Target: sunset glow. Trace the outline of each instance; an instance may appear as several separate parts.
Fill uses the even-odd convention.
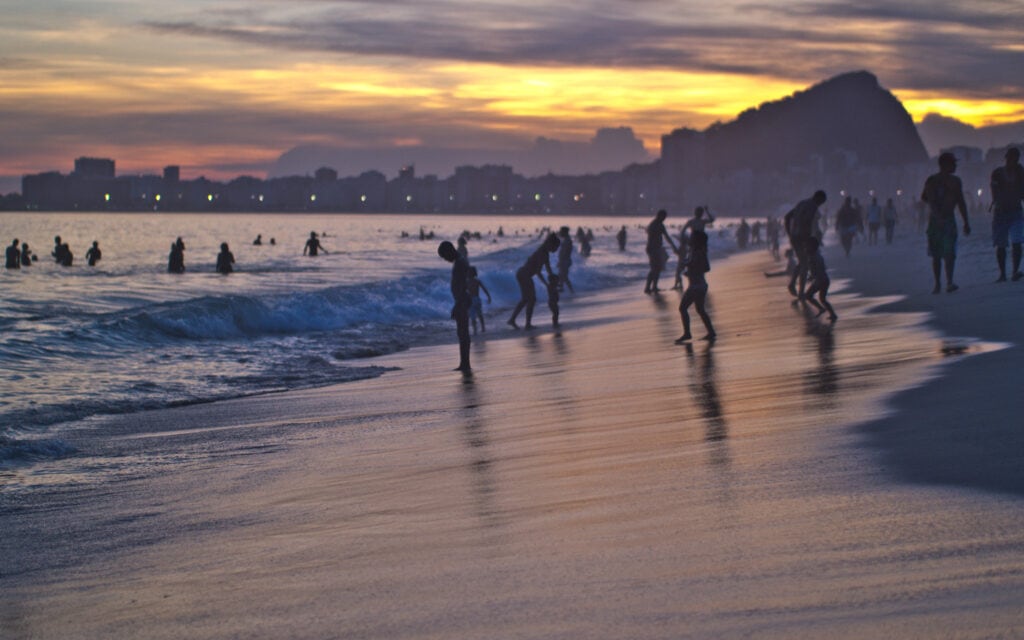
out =
[[[155,171],[165,164],[181,164],[186,175],[232,176],[245,166],[260,175],[283,153],[299,145],[314,144],[357,149],[408,148],[525,149],[536,137],[584,143],[603,127],[629,127],[654,157],[662,135],[682,126],[701,129],[769,100],[780,99],[839,73],[866,68],[899,97],[916,121],[934,112],[976,127],[1024,120],[1024,89],[1017,74],[998,71],[1021,68],[1024,54],[1018,36],[1024,17],[995,2],[982,2],[968,11],[950,3],[930,3],[919,17],[915,9],[827,2],[749,5],[727,0],[715,6],[654,2],[642,14],[627,6],[552,7],[542,2],[476,4],[455,0],[393,5],[387,11],[363,1],[263,3],[184,1],[169,15],[140,0],[110,5],[87,1],[60,10],[18,2],[0,31],[0,94],[5,106],[0,131],[6,150],[0,159],[0,178],[64,167],[78,154],[116,157],[119,171]]]

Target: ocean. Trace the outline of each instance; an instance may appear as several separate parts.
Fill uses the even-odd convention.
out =
[[[647,270],[642,231],[648,217],[515,217],[459,215],[393,215],[0,213],[0,239],[26,241],[38,259],[31,267],[0,273],[0,469],[75,454],[62,435],[99,417],[278,391],[323,386],[378,376],[388,369],[375,365],[373,357],[421,345],[454,340],[448,285],[449,265],[436,256],[438,240],[455,240],[463,230],[480,235],[469,240],[470,257],[494,299],[484,310],[493,328],[504,329],[504,317],[519,298],[514,273],[538,243],[541,228],[563,226],[593,228],[595,239],[589,260],[576,255],[571,279],[581,294],[642,280]],[[179,235],[185,243],[185,274],[167,273],[169,247]],[[220,243],[227,241],[236,259],[235,272],[225,277],[213,269]],[[50,256],[56,234],[69,244],[75,257],[72,267],[58,266]],[[307,258],[301,253],[311,230],[317,232],[329,253]],[[625,252],[619,252],[613,235],[624,224],[631,236]],[[85,252],[97,240],[103,256],[95,267],[87,266]],[[724,230],[711,239],[721,254],[731,242]],[[668,219],[677,229],[685,219]],[[263,245],[252,243],[261,234]]]

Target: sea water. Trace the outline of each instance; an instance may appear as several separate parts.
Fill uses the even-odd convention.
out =
[[[589,260],[575,254],[571,280],[581,294],[643,279],[647,268],[643,228],[648,218],[403,215],[0,213],[0,238],[6,246],[16,237],[39,258],[31,267],[0,272],[0,468],[73,454],[62,435],[90,418],[277,391],[321,386],[382,375],[372,357],[454,338],[450,317],[449,266],[435,254],[439,240],[455,240],[464,230],[474,234],[467,247],[494,302],[484,307],[490,323],[501,329],[509,309],[519,298],[514,272],[538,245],[544,227],[590,228],[596,234]],[[169,246],[180,236],[185,244],[185,274],[167,273]],[[56,234],[69,244],[75,258],[72,267],[58,266],[50,256]],[[214,271],[220,243],[227,242],[236,259],[235,272],[225,276]],[[304,258],[302,249],[311,231],[316,231],[328,253]],[[103,257],[94,267],[87,266],[85,252],[97,240]],[[724,230],[712,236],[713,253],[732,243]],[[626,252],[619,251],[614,235],[625,224],[629,235]]]

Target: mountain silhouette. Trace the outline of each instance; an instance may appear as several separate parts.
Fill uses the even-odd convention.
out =
[[[743,112],[732,122],[714,124],[703,133],[705,153],[705,174],[726,173],[742,169],[770,170],[788,166],[803,166],[817,158],[825,158],[838,152],[855,158],[856,164],[882,166],[927,162],[928,154],[910,115],[894,95],[880,86],[876,77],[865,70],[839,75],[783,99],[769,102]]]

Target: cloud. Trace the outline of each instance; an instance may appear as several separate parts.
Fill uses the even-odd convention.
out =
[[[870,68],[888,82],[911,88],[954,89],[1019,97],[1021,80],[1007,77],[1006,71],[1024,63],[1024,51],[1014,45],[1024,27],[1024,10],[1011,0],[982,0],[968,5],[940,0],[895,3],[872,0],[857,3],[824,1],[785,3],[720,2],[713,5],[673,2],[624,3],[605,1],[554,3],[432,1],[428,2],[385,2],[335,1],[261,5],[265,10],[217,14],[180,21],[149,21],[145,26],[158,32],[227,40],[274,48],[353,55],[527,65],[659,68],[707,72],[729,72],[813,81],[855,68]]]

